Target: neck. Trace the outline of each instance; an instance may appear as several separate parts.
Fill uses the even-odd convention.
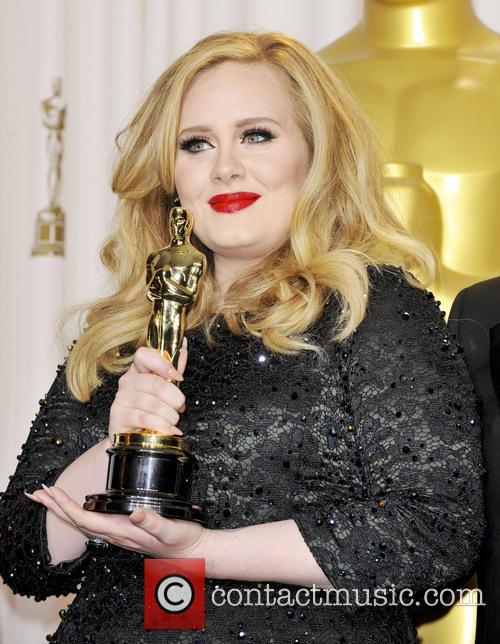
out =
[[[375,48],[409,48],[454,47],[463,43],[464,38],[473,25],[480,22],[476,17],[470,0],[364,0],[365,9],[362,27],[368,36],[370,44]]]
[[[231,283],[235,281],[239,275],[243,272],[252,264],[252,260],[244,259],[239,259],[216,256],[214,254],[214,273],[216,285],[216,297],[217,307],[221,306],[226,292]]]

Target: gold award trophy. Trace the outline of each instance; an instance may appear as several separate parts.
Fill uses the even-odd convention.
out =
[[[188,438],[168,435],[153,429],[144,429],[114,434],[113,445],[107,451],[110,456],[105,494],[86,495],[85,509],[99,512],[129,514],[136,508],[149,508],[168,518],[181,518],[207,524],[206,512],[203,506],[191,502],[191,479],[198,462],[190,450],[191,443]],[[190,235],[193,223],[192,213],[185,208],[174,207],[170,210],[169,221],[172,241],[170,245],[150,254],[147,261],[147,296],[152,302],[152,313],[148,327],[147,346],[155,348],[176,368],[185,330],[187,309],[196,299],[201,279],[206,269],[206,257],[190,243]]]
[[[66,112],[66,106],[61,97],[62,79],[56,76],[52,84],[53,94],[42,102],[43,116],[43,124],[48,130],[46,143],[49,165],[47,181],[49,196],[49,205],[38,212],[35,227],[35,242],[31,252],[32,256],[46,255],[52,253],[56,255],[64,255],[64,241],[65,215],[59,203],[59,196],[61,189],[63,149],[63,135]]]

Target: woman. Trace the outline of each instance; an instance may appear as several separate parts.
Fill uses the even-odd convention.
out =
[[[134,642],[417,642],[415,629],[405,605],[363,605],[373,590],[421,592],[468,575],[477,559],[483,528],[479,429],[473,390],[458,349],[448,332],[438,305],[408,271],[430,278],[433,263],[429,251],[406,234],[384,202],[380,169],[370,128],[354,101],[328,67],[306,47],[285,34],[225,32],[203,38],[161,75],[118,141],[120,151],[112,186],[119,199],[116,230],[102,250],[102,261],[118,280],[116,293],[91,305],[84,328],[43,402],[2,503],[1,574],[14,591],[42,598],[54,594],[78,592],[51,641]],[[142,425],[190,437],[200,465],[192,499],[206,504],[210,521],[208,528],[187,521],[164,519],[152,511],[136,510],[131,516],[103,515],[81,509],[86,494],[104,490],[110,436]],[[144,293],[147,254],[169,242],[165,216],[176,199],[195,216],[193,241],[208,257],[207,278],[191,313],[178,371],[145,343],[150,309]],[[143,565],[150,558],[194,557],[206,560],[206,630],[143,630]],[[277,605],[215,605],[211,592],[263,588],[294,593],[300,588],[346,589],[349,605]],[[180,390],[165,381],[166,377],[182,381]],[[100,549],[91,538],[107,542]]]

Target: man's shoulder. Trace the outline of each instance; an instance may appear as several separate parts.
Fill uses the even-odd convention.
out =
[[[458,293],[453,302],[450,313],[449,322],[455,333],[464,337],[470,333],[481,336],[488,335],[489,329],[500,322],[500,277],[496,277],[478,282],[463,289]]]
[[[475,283],[461,290],[457,295],[454,302],[461,301],[472,309],[479,304],[492,298],[498,299],[500,292],[500,276],[492,278]]]

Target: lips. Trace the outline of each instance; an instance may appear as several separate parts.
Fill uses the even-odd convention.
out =
[[[236,192],[232,193],[229,193],[214,195],[208,202],[215,211],[228,213],[235,212],[251,205],[258,199],[261,198],[259,194],[251,192]]]

